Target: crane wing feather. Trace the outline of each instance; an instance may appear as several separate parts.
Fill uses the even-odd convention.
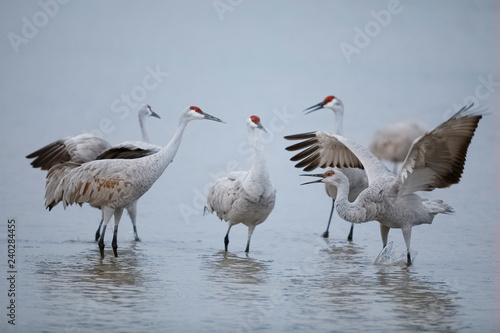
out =
[[[400,194],[405,194],[417,191],[430,191],[436,188],[445,188],[450,186],[459,182],[463,172],[467,151],[478,124],[483,115],[485,110],[472,109],[473,104],[463,108],[454,115],[433,130],[428,132],[414,141],[403,164],[402,169],[398,175],[397,180],[394,186],[399,187]]]
[[[77,136],[59,140],[57,140],[49,144],[26,156],[26,158],[36,158],[30,164],[35,168],[40,168],[43,170],[48,170],[57,164],[66,162],[83,163],[94,160],[97,156],[111,147],[108,142],[96,136],[89,134],[82,134]]]
[[[138,147],[130,146],[122,146],[118,147],[113,147],[107,150],[98,156],[97,155],[96,160],[109,159],[132,159],[144,157],[156,153],[154,150],[142,149]]]
[[[50,209],[62,201],[64,207],[76,203],[80,204],[87,203],[97,207],[111,204],[129,194],[130,190],[126,190],[132,185],[131,177],[124,170],[123,165],[115,163],[107,163],[108,159],[89,162],[81,165],[70,162],[57,165],[50,169],[47,175],[46,186],[46,207]]]
[[[294,166],[300,168],[304,168],[304,171],[311,171],[319,167],[325,168],[328,167],[354,167],[364,169],[363,165],[353,152],[337,139],[335,135],[331,135],[325,132],[320,131],[286,136],[284,137],[288,140],[305,140],[296,144],[287,147],[286,150],[292,151],[305,149],[291,158],[292,161],[301,161]]]
[[[220,219],[225,219],[227,215],[231,210],[234,203],[237,200],[242,189],[242,181],[247,173],[246,171],[235,171],[217,179],[215,183],[211,188],[207,196],[207,203],[203,212],[209,212],[211,213],[215,211]]]

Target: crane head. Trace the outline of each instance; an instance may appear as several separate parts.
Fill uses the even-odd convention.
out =
[[[336,113],[343,113],[343,104],[341,100],[337,97],[331,95],[326,97],[323,101],[304,110],[305,114],[308,114],[323,108],[328,108],[332,110]]]
[[[331,183],[332,185],[336,185],[336,184],[335,180],[339,177],[333,177],[331,176],[342,174],[339,172],[336,173],[334,170],[329,170],[324,173],[320,174],[303,174],[299,176],[321,177],[320,178],[320,179],[313,181],[300,184],[302,185],[318,183]]]
[[[218,118],[208,114],[202,111],[199,107],[193,106],[191,106],[185,110],[184,116],[188,118],[188,120],[206,119],[223,123],[225,123],[225,122]]]
[[[158,114],[153,111],[150,105],[147,105],[145,104],[141,106],[138,111],[139,118],[145,119],[145,118],[150,116],[155,117],[159,119],[161,119],[161,118]]]
[[[258,116],[254,115],[253,115],[248,118],[247,121],[249,128],[256,128],[260,129],[266,133],[267,133],[267,131],[262,125]]]

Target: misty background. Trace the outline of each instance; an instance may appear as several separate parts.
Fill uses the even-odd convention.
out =
[[[333,94],[345,104],[344,134],[368,146],[376,129],[390,122],[408,118],[419,119],[432,129],[464,104],[476,101],[494,112],[481,125],[476,137],[486,137],[492,149],[479,159],[475,148],[470,151],[463,181],[467,181],[478,167],[495,179],[497,128],[498,82],[496,19],[499,11],[494,1],[379,1],[313,1],[190,1],[128,1],[84,2],[70,1],[66,4],[48,1],[33,2],[2,2],[1,20],[0,69],[1,137],[5,145],[2,160],[2,188],[12,194],[21,178],[32,177],[29,202],[10,202],[6,194],[1,205],[17,208],[11,214],[37,208],[42,210],[43,178],[29,167],[25,155],[56,139],[88,132],[100,134],[111,143],[141,139],[134,106],[147,102],[163,119],[147,119],[151,143],[165,145],[171,137],[182,109],[194,105],[226,121],[226,125],[198,121],[189,125],[174,163],[146,196],[168,205],[172,198],[168,187],[175,180],[182,179],[182,190],[174,196],[191,205],[192,189],[211,181],[209,174],[224,171],[228,161],[235,160],[244,168],[250,166],[237,147],[247,138],[245,119],[254,114],[260,116],[265,127],[273,126],[268,142],[269,165],[279,192],[297,191],[298,173],[288,161],[291,155],[282,149],[288,144],[281,136],[315,130],[334,131],[334,117],[328,110],[303,117],[302,110]],[[26,21],[41,24],[32,38],[26,38]],[[342,45],[350,52],[348,58],[343,52]],[[159,73],[157,79],[151,78],[150,72]],[[278,200],[293,200],[280,195]]]

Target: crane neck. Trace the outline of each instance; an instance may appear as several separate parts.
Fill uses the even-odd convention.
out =
[[[175,155],[179,147],[185,129],[190,120],[180,118],[178,125],[171,140],[170,141],[163,149],[169,153],[172,157],[172,159]]]
[[[335,134],[339,135],[343,135],[343,112],[335,112]]]
[[[348,198],[349,194],[349,180],[345,175],[341,175],[341,178],[337,185],[337,197],[335,201],[335,208],[339,216],[346,221],[354,223],[358,223],[367,222],[375,219],[376,208],[375,210],[369,205],[367,206],[363,204],[363,200],[359,196],[351,203]]]
[[[254,154],[253,159],[252,166],[249,172],[249,176],[253,179],[257,178],[262,179],[269,180],[269,173],[268,171],[265,157],[264,146],[262,142],[256,132],[256,128],[249,128],[250,134],[250,144],[253,148],[253,152]]]
[[[342,180],[336,185],[337,189],[337,196],[335,200],[335,208],[339,216],[343,219],[349,222],[357,222],[357,209],[355,203],[351,203],[348,199],[349,193],[349,180],[344,176],[345,179]]]
[[[336,187],[337,187],[337,193],[336,202],[345,200],[349,205],[351,203],[348,201],[349,191],[349,186],[350,186],[348,178],[344,176],[345,180],[344,178]]]
[[[173,160],[177,152],[181,142],[184,131],[189,121],[181,118],[172,138],[167,145],[162,148],[159,152],[149,156],[153,159],[159,161],[155,164],[158,166],[158,170],[159,176]]]
[[[139,115],[139,121],[142,137],[142,141],[150,143],[149,138],[149,137],[146,130],[145,125],[145,117]]]

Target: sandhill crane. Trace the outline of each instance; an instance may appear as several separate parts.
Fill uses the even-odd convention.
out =
[[[290,139],[307,139],[303,142],[303,147],[315,147],[315,155],[311,157],[304,156],[304,161],[308,160],[307,164],[315,165],[361,167],[365,168],[370,186],[360,193],[357,199],[352,203],[348,201],[349,181],[340,169],[328,170],[318,182],[328,183],[336,186],[338,190],[335,206],[340,217],[352,223],[361,223],[375,220],[380,222],[381,235],[384,248],[387,244],[387,239],[390,228],[398,228],[402,230],[407,249],[407,266],[411,265],[410,246],[412,226],[431,223],[437,213],[448,214],[453,212],[453,208],[439,200],[426,200],[413,192],[420,191],[430,191],[436,188],[445,188],[459,182],[462,175],[468,147],[485,110],[473,110],[471,105],[463,108],[450,118],[415,141],[408,153],[401,171],[396,175],[387,169],[385,165],[367,149],[353,141],[338,135],[332,135],[322,132],[298,134]]]
[[[142,137],[142,141],[126,141],[120,144],[114,146],[100,154],[96,159],[127,159],[143,157],[157,152],[163,147],[156,145],[150,143],[148,134],[146,128],[145,121],[146,117],[154,117],[161,119],[159,115],[153,111],[149,105],[142,105],[138,111],[138,116]],[[135,241],[140,241],[138,234],[136,225],[137,207],[137,200],[126,207],[133,226],[134,236]],[[100,232],[103,222],[104,216],[103,214],[98,228],[95,234],[95,241],[98,241],[100,237]]]
[[[101,138],[91,134],[82,134],[73,137],[57,140],[49,144],[26,156],[27,159],[35,158],[30,164],[35,168],[39,168],[42,170],[48,170],[58,164],[71,161],[75,163],[83,163],[95,160],[98,156],[111,147],[109,143]]]
[[[304,110],[307,114],[322,109],[330,109],[334,112],[336,128],[334,134],[343,135],[343,124],[344,106],[342,102],[338,97],[332,96],[327,96],[323,101]],[[350,183],[349,199],[351,202],[355,200],[359,193],[367,187],[368,183],[365,172],[362,170],[354,168],[343,168],[342,171],[350,180],[349,185]],[[337,188],[325,182],[325,188],[327,193],[332,199],[332,206],[326,230],[323,234],[324,239],[329,237],[329,229],[335,205],[335,200],[337,196]],[[348,236],[348,240],[352,242],[353,236],[353,230],[354,224],[352,224]],[[301,154],[299,154],[291,158],[292,161],[296,161],[302,159]],[[292,147],[287,147],[287,150],[297,150]],[[305,170],[310,172],[311,169]],[[287,135],[284,139],[288,139]]]
[[[130,158],[142,157],[159,151],[161,147],[149,143],[149,138],[146,130],[145,119],[150,116],[155,117],[160,119],[160,116],[153,111],[150,106],[144,104],[139,107],[138,112],[138,117],[143,141],[127,141],[113,147],[105,140],[97,136],[90,134],[83,134],[55,141],[26,156],[26,158],[35,158],[30,164],[35,168],[41,168],[41,170],[48,170],[57,164],[66,162],[83,163],[99,159]],[[136,241],[140,240],[137,233],[136,222],[136,201],[126,208],[130,216]],[[95,241],[99,240],[101,226],[103,222],[103,213],[95,237]]]
[[[212,213],[215,211],[220,219],[228,222],[228,229],[224,240],[226,253],[228,251],[229,237],[229,233],[233,225],[240,223],[245,224],[248,228],[248,238],[245,252],[249,253],[250,242],[252,234],[256,226],[265,221],[273,209],[275,204],[276,191],[271,183],[269,173],[266,164],[262,144],[259,139],[255,130],[259,129],[266,132],[260,121],[258,116],[254,115],[247,119],[247,123],[250,134],[250,139],[254,149],[254,158],[252,166],[249,171],[238,171],[232,172],[216,180],[215,184],[211,188],[207,197],[207,203],[204,209],[204,213],[208,212]]]
[[[83,164],[68,162],[57,165],[50,169],[47,176],[45,200],[49,211],[61,201],[65,209],[67,205],[88,203],[101,208],[104,218],[101,235],[98,242],[101,258],[104,258],[104,238],[107,225],[113,214],[115,219],[115,225],[112,244],[114,255],[117,256],[117,235],[119,222],[124,208],[129,206],[147,192],[172,161],[179,147],[183,133],[188,123],[192,120],[204,119],[222,122],[222,120],[205,113],[199,107],[191,106],[182,112],[175,132],[169,143],[158,152],[141,158],[129,159],[107,159],[91,161]]]
[[[413,120],[405,120],[389,124],[376,131],[369,150],[377,157],[382,160],[386,160],[394,163],[393,172],[397,173],[398,164],[403,162],[414,140],[426,133],[427,127],[421,122]]]

